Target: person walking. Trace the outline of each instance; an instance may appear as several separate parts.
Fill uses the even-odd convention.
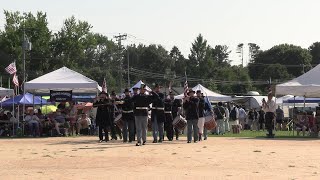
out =
[[[274,120],[276,108],[276,104],[274,100],[273,101],[273,97],[272,93],[270,93],[268,94],[268,98],[267,102],[264,98],[262,101],[262,105],[263,109],[264,110],[266,114],[265,115],[265,119],[266,127],[268,131],[267,137],[269,138],[273,138],[274,136],[273,132],[274,124],[273,122]]]
[[[198,120],[199,118],[198,113],[199,99],[195,97],[194,98],[195,91],[194,91],[191,89],[190,89],[187,94],[188,96],[183,99],[183,107],[186,113],[187,127],[187,143],[191,143],[192,137],[192,133],[193,131],[194,143],[197,143],[199,138]]]
[[[224,123],[225,117],[225,108],[224,110],[222,102],[219,102],[217,107],[215,108],[214,112],[216,116],[217,120],[217,125],[218,125],[216,129],[216,133],[219,135],[220,133],[221,135],[225,134],[225,121]]]

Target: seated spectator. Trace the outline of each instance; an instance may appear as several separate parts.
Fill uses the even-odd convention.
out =
[[[301,131],[303,132],[303,136],[305,136],[305,132],[308,128],[309,118],[308,120],[307,114],[308,113],[304,112],[302,117],[299,120],[298,118],[298,122],[296,124],[296,129],[298,137]]]
[[[57,109],[56,114],[54,118],[54,122],[56,130],[59,136],[60,135],[61,137],[62,133],[61,135],[60,131],[59,127],[64,127],[66,121],[65,117],[66,118],[64,114],[62,114],[60,109]]]
[[[80,135],[80,131],[81,129],[85,129],[89,127],[91,124],[91,122],[90,117],[89,119],[85,113],[82,113],[80,118],[78,119],[77,124],[77,135]]]
[[[39,126],[40,128],[40,122],[39,118],[35,115],[33,110],[31,110],[27,116],[26,114],[25,120],[28,125],[30,132],[30,136],[38,136],[40,135],[40,131]]]

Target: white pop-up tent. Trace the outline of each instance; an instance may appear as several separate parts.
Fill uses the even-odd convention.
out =
[[[207,96],[210,101],[216,101],[216,102],[220,101],[224,102],[228,102],[232,100],[231,97],[232,96],[228,96],[217,93],[210,90],[200,84],[199,84],[192,88],[194,91],[201,90],[201,92],[205,95],[203,96]],[[182,99],[184,96],[184,94],[181,94],[174,97],[177,99]]]
[[[133,92],[133,88],[139,88],[140,90],[141,86],[142,85],[146,84],[144,82],[140,80],[141,81],[138,81],[135,85],[131,87],[129,91],[132,92]],[[152,89],[150,87],[146,86],[147,91],[152,91]]]
[[[54,71],[39,77],[35,79],[25,83],[25,88],[27,92],[31,92],[40,94],[43,93],[49,93],[50,90],[62,90],[60,91],[68,90],[72,90],[74,94],[75,93],[97,93],[99,87],[97,82],[77,72],[67,68],[68,67],[63,67]]]
[[[0,88],[0,97],[11,96],[14,94],[14,90],[13,89],[9,89],[1,87]]]
[[[320,64],[315,67],[306,73],[294,79],[282,84],[276,85],[276,94],[279,95],[283,95],[290,94],[295,96],[316,97],[320,97]]]

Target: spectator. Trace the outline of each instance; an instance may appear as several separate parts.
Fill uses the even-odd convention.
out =
[[[59,127],[64,126],[66,121],[65,116],[66,115],[62,114],[60,109],[57,109],[56,114],[54,118],[54,120],[55,128],[59,136],[61,136],[64,134],[61,134]]]
[[[303,136],[305,136],[305,132],[308,128],[309,118],[308,120],[307,114],[308,113],[304,112],[302,117],[299,120],[298,118],[298,122],[296,124],[296,129],[298,137],[301,131],[303,132]]]
[[[262,107],[261,108],[259,112],[259,130],[263,130],[264,132],[265,125],[264,127],[265,121],[265,113]]]
[[[217,118],[217,125],[218,125],[216,129],[216,133],[219,135],[220,134],[225,134],[225,121],[224,123],[225,117],[225,108],[223,108],[223,106],[222,102],[219,102],[218,105],[219,106],[215,108],[214,112]]]
[[[225,131],[230,132],[230,126],[229,122],[230,116],[230,112],[228,108],[228,104],[226,103],[224,104],[225,114]]]
[[[282,130],[282,126],[284,118],[284,113],[282,109],[281,109],[279,105],[277,110],[276,108],[276,118],[277,130]]]
[[[256,110],[256,108],[253,109],[254,119],[252,125],[252,130],[258,131],[259,127],[259,114]]]
[[[246,124],[248,124],[246,129],[248,129],[252,131],[253,130],[252,126],[254,121],[254,113],[253,109],[250,109],[248,113],[248,123]]]
[[[244,129],[246,121],[247,114],[243,107],[240,107],[239,112],[239,120],[241,125],[242,131]]]
[[[33,137],[37,136],[37,138],[40,134],[40,130],[39,128],[40,126],[40,122],[39,118],[35,115],[33,110],[31,110],[30,109],[29,114],[26,115],[25,120],[27,122],[30,132],[30,136],[35,136]]]
[[[60,112],[66,114],[66,109],[67,111],[66,106],[66,102],[60,102],[60,103],[57,107],[58,110],[60,110]]]
[[[82,113],[80,118],[78,119],[77,124],[77,135],[80,135],[80,131],[81,129],[85,129],[89,127],[91,124],[91,122],[90,117],[89,119],[85,113]]]

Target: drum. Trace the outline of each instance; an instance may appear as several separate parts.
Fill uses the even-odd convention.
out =
[[[115,124],[122,130],[122,129],[124,125],[122,118],[122,114],[118,114],[120,115],[117,115],[114,121]]]
[[[216,126],[217,128],[217,124],[215,120],[213,115],[211,114],[206,116],[205,117],[205,122],[204,126],[207,130],[211,130],[215,129]]]
[[[185,130],[184,129],[187,125],[187,121],[180,115],[178,116],[174,119],[173,123],[172,123],[174,127],[181,131]]]
[[[148,131],[150,131],[151,133],[152,129],[152,125],[151,116],[149,114],[148,119]]]

